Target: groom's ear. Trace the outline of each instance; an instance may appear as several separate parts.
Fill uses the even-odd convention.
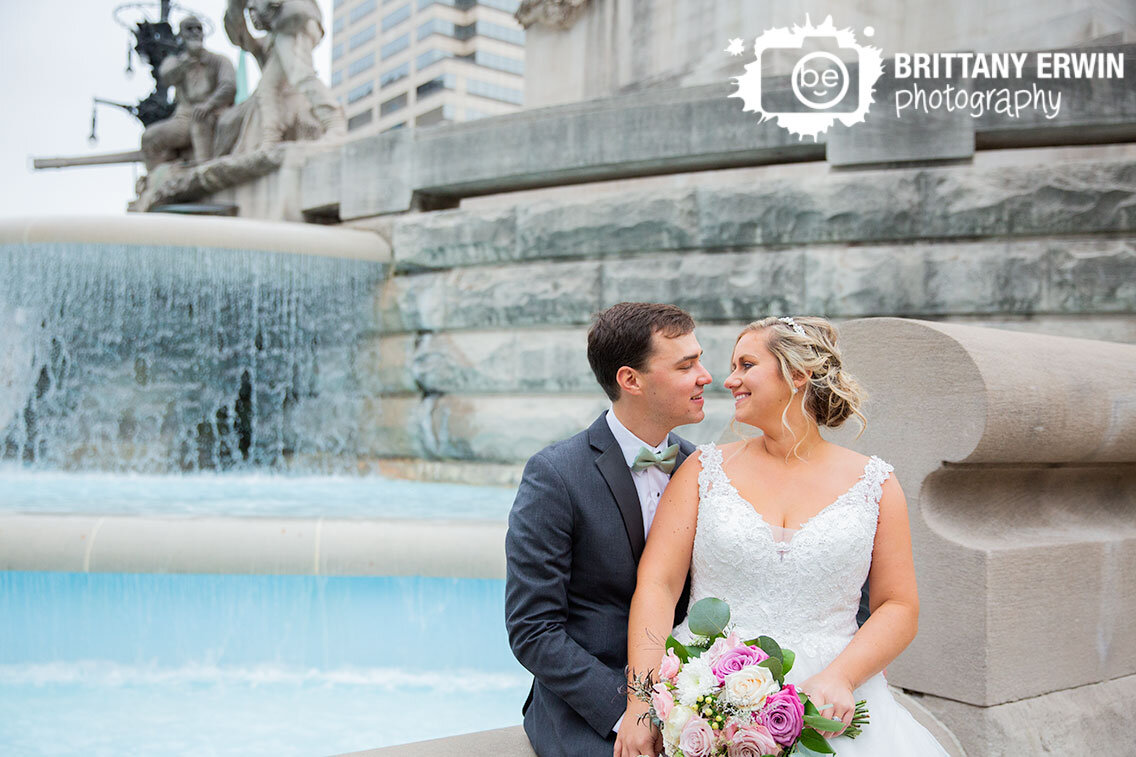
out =
[[[643,390],[640,373],[628,366],[621,366],[617,372],[616,377],[616,382],[620,388],[621,394],[641,395]]]

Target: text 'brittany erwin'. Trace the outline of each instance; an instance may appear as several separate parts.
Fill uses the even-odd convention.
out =
[[[921,78],[1019,78],[1054,79],[1124,78],[1124,54],[1120,52],[1067,52],[1003,53],[947,52],[943,53],[895,53],[892,74],[896,79]],[[1035,68],[1027,72],[1026,67],[1032,55]]]

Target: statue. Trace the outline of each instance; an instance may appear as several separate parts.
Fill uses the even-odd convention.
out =
[[[312,62],[312,50],[324,35],[319,6],[315,0],[229,0],[224,20],[226,32],[234,44],[252,53],[262,68],[261,79],[250,101],[256,103],[241,110],[239,136],[231,151],[240,153],[274,145],[286,140],[314,137],[338,138],[346,135],[346,118],[328,88],[317,76]],[[246,7],[254,28],[269,33],[258,38],[248,27],[245,17]],[[218,143],[231,140],[218,135]]]
[[[193,162],[202,163],[214,157],[214,128],[221,112],[233,104],[236,92],[236,78],[232,63],[222,55],[210,52],[204,48],[204,30],[202,22],[196,16],[186,16],[179,26],[179,37],[184,49],[163,59],[157,75],[162,85],[176,87],[175,108],[172,116],[147,126],[142,136],[141,145],[147,170],[153,170],[157,165],[177,160],[187,148],[192,148]]]

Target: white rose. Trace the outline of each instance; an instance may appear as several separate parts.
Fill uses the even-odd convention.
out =
[[[687,721],[697,714],[691,707],[680,705],[676,705],[672,710],[664,724],[662,730],[664,741],[671,745],[678,745],[682,730]],[[673,748],[668,752],[673,754]]]
[[[707,661],[700,657],[696,659],[692,657],[685,663],[675,679],[679,702],[688,707],[693,707],[697,702],[698,697],[714,693],[719,684],[716,676],[712,671]]]
[[[773,678],[771,671],[765,667],[752,665],[747,666],[736,672],[727,675],[724,682],[723,699],[740,707],[751,708],[759,708],[763,703],[767,696],[779,690],[779,686]]]

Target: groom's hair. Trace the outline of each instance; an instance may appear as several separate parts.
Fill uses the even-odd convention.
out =
[[[666,338],[675,338],[692,332],[695,327],[692,317],[685,311],[673,305],[654,303],[622,302],[595,315],[593,323],[588,333],[587,357],[596,379],[607,395],[613,402],[619,399],[620,389],[616,379],[619,370],[623,365],[642,372],[651,356],[652,334],[659,333]]]

